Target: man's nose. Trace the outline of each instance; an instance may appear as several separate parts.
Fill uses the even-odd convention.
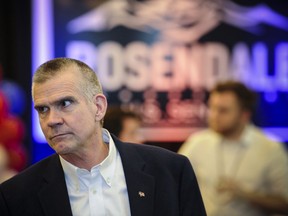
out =
[[[48,117],[48,121],[47,122],[49,127],[53,127],[53,126],[62,124],[63,123],[63,119],[61,114],[58,110],[54,109],[50,109]]]

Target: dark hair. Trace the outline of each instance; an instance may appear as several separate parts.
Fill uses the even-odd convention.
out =
[[[121,109],[120,107],[116,106],[111,106],[113,107],[109,107],[104,118],[104,122],[103,127],[107,129],[110,133],[112,133],[117,136],[119,136],[120,133],[123,129],[123,123],[125,119],[130,118],[132,118],[141,121],[141,120],[140,116],[136,113],[132,111]]]
[[[251,90],[244,85],[243,83],[236,81],[229,80],[227,81],[217,83],[215,87],[211,90],[210,94],[214,92],[222,93],[225,92],[233,92],[236,96],[238,99],[240,106],[244,109],[253,112],[255,108],[256,104],[257,97],[256,93]]]

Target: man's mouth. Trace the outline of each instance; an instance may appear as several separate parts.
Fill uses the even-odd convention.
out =
[[[67,133],[59,133],[61,134],[57,134],[50,137],[50,140],[57,139],[55,138],[60,138],[65,136],[69,134]]]

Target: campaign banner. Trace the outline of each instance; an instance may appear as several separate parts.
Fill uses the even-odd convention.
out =
[[[41,34],[45,37],[46,56],[39,60],[35,65],[48,58],[65,56],[75,58],[85,62],[95,70],[101,81],[110,105],[117,105],[128,108],[140,114],[143,120],[143,130],[147,141],[183,141],[194,131],[206,126],[207,107],[206,102],[209,91],[214,84],[222,80],[232,79],[242,81],[258,93],[260,97],[258,109],[262,108],[254,117],[255,123],[262,127],[288,128],[288,115],[286,111],[288,86],[288,16],[285,12],[288,4],[281,1],[282,5],[277,5],[277,1],[253,1],[245,5],[241,1],[223,0],[104,0],[97,1],[50,0],[49,5],[37,16],[46,16],[45,26]],[[34,8],[42,8],[35,1]],[[40,48],[35,46],[35,53]]]

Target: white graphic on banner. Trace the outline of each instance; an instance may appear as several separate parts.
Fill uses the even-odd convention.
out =
[[[263,3],[253,7],[246,7],[238,5],[230,1],[216,0],[176,0],[150,0],[130,3],[124,0],[109,0],[98,7],[81,16],[76,18],[68,23],[68,29],[70,33],[77,33],[85,31],[101,31],[110,29],[116,26],[121,25],[131,28],[147,32],[154,30],[160,31],[162,39],[172,42],[179,42],[186,43],[195,41],[215,27],[222,21],[242,29],[256,34],[261,32],[260,24],[266,24],[283,30],[288,31],[288,19],[280,14],[274,11]]]
[[[256,90],[270,93],[278,90],[283,91],[288,91],[287,60],[287,43],[278,43],[275,49],[275,70],[273,76],[269,75],[268,67],[268,52],[271,52],[265,43],[259,42],[249,46],[243,42],[237,42],[230,53],[225,44],[210,43],[205,45],[196,44],[199,38],[217,26],[221,21],[256,34],[261,32],[261,24],[269,25],[288,32],[288,19],[263,4],[252,7],[243,7],[230,1],[216,0],[177,0],[150,0],[142,1],[108,0],[99,6],[88,12],[70,21],[67,25],[69,32],[73,34],[88,31],[100,32],[120,25],[147,32],[157,29],[160,33],[158,40],[152,46],[139,42],[133,42],[124,47],[116,42],[105,42],[97,47],[88,41],[70,41],[66,48],[67,56],[80,58],[99,71],[104,83],[104,87],[109,91],[117,90],[123,86],[127,86],[129,90],[140,91],[151,86],[160,91],[165,91],[172,88],[180,90],[186,87],[196,87],[203,86],[208,89],[222,78],[226,79],[233,78],[243,81]],[[133,69],[135,73],[127,73],[124,68]],[[108,76],[108,66],[115,72]],[[256,76],[260,78],[257,80],[252,78]],[[170,71],[170,76],[165,72]],[[153,81],[151,78],[153,72]]]

